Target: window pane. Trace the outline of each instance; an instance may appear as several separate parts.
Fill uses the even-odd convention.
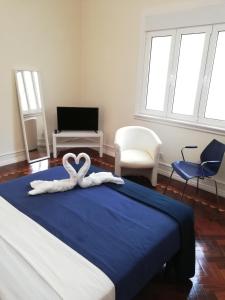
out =
[[[197,34],[188,34],[182,35],[178,67],[176,84],[174,97],[173,108],[173,113],[188,115],[193,115],[198,84],[202,58],[204,46],[205,37],[205,33],[199,33]]]
[[[162,37],[156,37],[152,38],[152,42],[149,71],[148,90],[147,98],[146,109],[150,109],[163,111],[166,91],[167,81],[169,62],[170,51],[172,38],[171,36],[166,36]]]
[[[28,110],[28,108],[26,96],[24,86],[24,84],[21,72],[19,72],[16,74],[17,78],[17,82],[20,96],[21,102],[21,107],[23,112],[29,111]]]
[[[37,107],[35,96],[33,84],[32,80],[31,73],[30,71],[24,71],[24,77],[26,89],[27,93],[28,101],[30,109],[34,110],[38,108]]]
[[[208,97],[207,105],[205,115],[206,118],[209,118],[221,120],[225,120],[225,82],[224,84],[225,72],[225,33],[224,31],[219,33],[218,38],[216,51],[213,68],[210,86]]]

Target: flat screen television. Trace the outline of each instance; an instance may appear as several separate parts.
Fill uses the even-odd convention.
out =
[[[76,130],[97,131],[98,129],[98,121],[99,109],[95,107],[57,107],[57,115],[58,129],[59,131],[68,130]]]

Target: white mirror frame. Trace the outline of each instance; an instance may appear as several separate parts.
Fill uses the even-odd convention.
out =
[[[23,70],[15,70],[16,83],[17,89],[18,100],[19,104],[21,121],[23,133],[25,147],[26,155],[28,163],[32,163],[38,161],[49,158],[50,154],[48,138],[46,122],[44,106],[43,103],[42,90],[40,87],[40,76],[36,70]],[[29,151],[28,141],[25,123],[24,122],[38,117],[41,117],[43,121],[44,140],[46,149],[46,155],[39,157],[35,159],[31,159]],[[24,77],[25,78],[24,74],[29,75],[32,81],[32,86],[33,88],[31,92],[33,93],[33,99],[34,101],[32,105],[30,102],[29,93],[27,90]],[[28,109],[24,109],[24,103],[27,108]],[[21,91],[21,87],[22,87],[23,91]],[[34,106],[36,105],[36,107],[31,107]],[[20,86],[21,82],[22,86]]]

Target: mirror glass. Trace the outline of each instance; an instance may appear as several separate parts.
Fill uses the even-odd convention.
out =
[[[17,90],[22,124],[24,139],[25,148],[28,162],[32,162],[47,158],[50,156],[45,115],[41,93],[39,81],[39,77],[37,71],[25,70],[16,70],[16,76]]]

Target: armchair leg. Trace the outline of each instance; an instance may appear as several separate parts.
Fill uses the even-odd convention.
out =
[[[121,167],[119,165],[115,164],[115,175],[119,176],[120,178],[121,174]]]
[[[174,174],[174,169],[173,169],[170,176],[169,180],[164,190],[163,194],[165,194],[167,190],[167,189],[170,184],[172,178],[173,172]]]
[[[151,183],[154,188],[157,184],[157,174],[158,168],[156,167],[155,166],[152,170],[150,178]]]

